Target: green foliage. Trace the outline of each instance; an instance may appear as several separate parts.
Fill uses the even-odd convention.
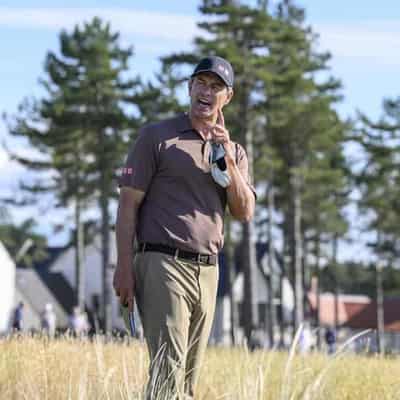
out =
[[[170,66],[168,64],[164,63],[160,72],[156,76],[157,79],[155,83],[149,82],[145,83],[141,82],[140,91],[135,97],[135,101],[139,110],[140,122],[142,124],[159,121],[172,116],[175,114],[185,111],[186,107],[180,103],[179,96],[179,89],[182,83],[182,79],[175,77]]]
[[[46,250],[47,246],[47,238],[36,233],[35,229],[37,225],[33,219],[24,220],[20,225],[13,224],[11,220],[1,218],[0,223],[0,242],[2,242],[15,262],[22,267],[32,267],[35,262],[39,262],[44,260],[47,258],[48,254]]]
[[[46,77],[40,81],[48,94],[42,100],[26,101],[21,104],[18,115],[9,123],[11,133],[28,139],[29,143],[40,153],[40,159],[36,160],[14,154],[14,158],[31,170],[39,171],[48,170],[52,171],[51,177],[37,181],[32,185],[23,182],[22,187],[32,192],[50,191],[55,193],[61,206],[65,206],[72,202],[87,206],[89,202],[99,197],[102,192],[108,199],[115,195],[115,173],[121,165],[126,154],[127,146],[132,139],[137,120],[128,114],[127,106],[133,106],[138,84],[137,80],[127,79],[125,75],[132,52],[131,48],[123,49],[118,45],[119,34],[111,32],[109,24],[104,24],[99,18],[95,18],[89,23],[75,27],[71,33],[62,30],[60,37],[60,56],[53,52],[48,53],[45,62]]]
[[[388,99],[383,102],[383,117],[377,122],[373,122],[364,115],[360,114],[361,127],[356,138],[363,148],[366,156],[365,165],[357,175],[357,181],[361,194],[359,205],[360,209],[370,217],[366,229],[376,232],[378,239],[373,245],[377,254],[391,260],[397,259],[400,254],[399,230],[400,216],[400,175],[399,171],[400,164],[399,160],[400,150],[400,98],[393,100]]]
[[[332,194],[343,189],[345,171],[343,151],[344,134],[346,127],[335,111],[334,104],[341,97],[338,93],[341,84],[331,76],[322,81],[321,74],[328,69],[329,54],[314,52],[316,37],[308,27],[304,26],[304,12],[289,1],[279,3],[276,13],[281,24],[270,53],[272,67],[275,73],[265,86],[266,94],[266,129],[269,134],[269,143],[276,151],[278,157],[282,160],[281,167],[276,174],[276,186],[281,188],[280,204],[287,202],[285,198],[290,192],[288,188],[291,173],[298,176],[302,184],[303,200],[305,204],[302,210],[307,211],[309,202],[314,202],[314,209],[319,203],[317,197],[326,199],[328,193]]]
[[[367,295],[374,299],[376,295],[376,267],[373,263],[368,265],[361,263],[349,262],[338,264],[335,266],[328,266],[327,269],[323,269],[320,275],[321,281],[321,286],[323,291],[327,291],[334,292],[336,288],[336,280],[341,293],[348,294],[358,294]],[[383,269],[383,287],[385,296],[400,296],[400,271],[392,266]]]
[[[282,215],[283,222],[280,226],[283,240],[290,248],[289,254],[294,255],[294,247],[300,245],[299,241],[294,242],[294,226],[295,214],[301,212],[301,232],[307,246],[302,247],[320,258],[316,243],[323,242],[322,249],[334,237],[345,235],[348,228],[343,213],[350,192],[351,176],[343,151],[350,124],[341,120],[334,106],[341,99],[340,82],[329,74],[330,54],[316,51],[317,37],[305,23],[305,11],[287,0],[279,2],[274,9],[261,1],[258,8],[231,1],[204,1],[200,7],[204,20],[198,25],[206,33],[195,39],[195,51],[188,53],[179,53],[164,58],[164,63],[171,67],[177,82],[184,77],[183,71],[189,70],[203,55],[216,54],[228,59],[233,65],[235,72],[235,94],[231,103],[224,112],[231,137],[245,145],[249,157],[250,171],[254,174],[255,182],[267,189],[258,199],[260,206],[266,206],[268,190],[272,189],[275,196],[275,211]],[[294,197],[299,197],[300,210],[295,208]]]
[[[70,205],[74,207],[74,221],[76,233],[77,304],[84,304],[83,267],[83,255],[84,231],[81,227],[85,217],[83,213],[90,205],[97,203],[101,216],[99,225],[102,237],[102,251],[104,314],[105,330],[110,330],[110,302],[111,284],[108,272],[110,262],[109,257],[110,203],[117,195],[117,172],[123,163],[129,143],[133,140],[138,121],[133,114],[138,112],[135,101],[139,86],[139,79],[128,79],[126,75],[129,68],[128,62],[133,53],[131,48],[123,49],[119,44],[119,33],[113,33],[109,24],[103,22],[98,18],[94,18],[91,22],[75,27],[72,32],[62,31],[60,35],[60,56],[53,52],[48,53],[45,62],[46,77],[41,81],[47,93],[46,97],[29,105],[22,105],[19,114],[10,125],[10,131],[15,135],[24,137],[41,153],[44,161],[14,156],[19,162],[36,171],[46,169],[52,172],[51,177],[46,179],[44,184],[22,185],[31,192],[51,191],[55,194],[60,206],[66,207]]]

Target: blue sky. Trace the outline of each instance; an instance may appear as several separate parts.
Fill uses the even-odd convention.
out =
[[[2,78],[0,94],[0,112],[14,113],[18,104],[25,97],[42,95],[37,79],[43,75],[43,63],[47,50],[58,50],[58,33],[63,28],[69,28],[96,15],[110,21],[113,29],[121,32],[121,44],[134,45],[135,57],[132,62],[132,73],[138,73],[149,79],[158,68],[160,55],[190,48],[192,39],[198,30],[195,23],[200,20],[197,1],[192,0],[114,1],[93,0],[43,1],[0,0],[0,74]],[[371,0],[335,1],[299,0],[298,3],[306,8],[308,22],[320,36],[320,50],[330,50],[333,57],[331,62],[332,74],[343,81],[344,102],[338,108],[343,116],[351,116],[357,108],[376,119],[380,114],[381,104],[383,97],[394,97],[400,95],[399,84],[400,56],[400,2],[393,0],[375,1]],[[0,149],[0,189],[2,193],[14,193],[18,178],[24,174],[23,170],[9,161],[4,151]],[[22,143],[9,140],[4,124],[0,120],[0,138],[24,153],[32,150]],[[16,219],[21,219],[33,212],[20,210],[15,214]],[[48,213],[49,224],[58,218],[55,213]]]

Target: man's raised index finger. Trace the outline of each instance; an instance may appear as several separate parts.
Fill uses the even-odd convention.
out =
[[[217,124],[222,125],[220,126],[225,127],[225,125],[223,113],[221,108],[219,108],[218,111],[217,120]]]

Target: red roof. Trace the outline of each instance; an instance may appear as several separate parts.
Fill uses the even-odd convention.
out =
[[[377,306],[376,301],[371,301],[370,303],[351,318],[346,325],[352,328],[357,329],[377,329]],[[384,319],[385,331],[400,332],[400,298],[389,298],[384,300]]]
[[[338,322],[340,326],[356,329],[377,329],[377,310],[376,301],[372,300],[368,296],[348,295],[339,294],[338,299]],[[385,331],[400,332],[400,298],[386,298],[384,301],[384,315]],[[335,323],[335,296],[331,293],[322,293],[320,296],[320,321],[321,325],[333,326]],[[316,310],[317,301],[315,292],[308,292],[308,298],[312,313],[315,314]]]

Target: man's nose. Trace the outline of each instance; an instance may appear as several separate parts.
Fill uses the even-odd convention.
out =
[[[203,90],[203,94],[207,94],[210,95],[212,94],[212,90],[211,85],[204,85]]]

